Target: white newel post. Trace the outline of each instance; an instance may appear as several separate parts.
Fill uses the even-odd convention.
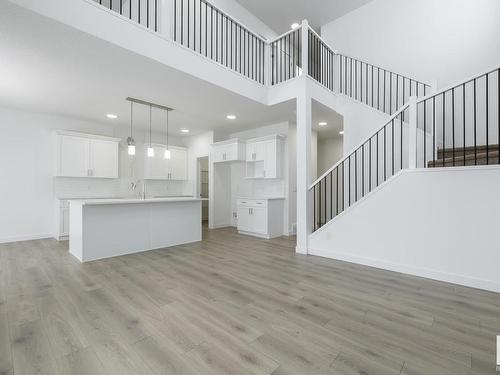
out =
[[[308,22],[307,20],[303,20],[301,24],[301,31],[302,45],[301,58],[302,74],[303,76],[307,76],[308,72],[308,53],[309,55],[308,46],[308,39],[309,27]]]
[[[265,45],[264,53],[265,63],[265,67],[266,65],[264,80],[265,78],[265,85],[269,87],[270,86],[272,85],[271,79],[272,69],[273,71],[272,56],[272,49],[271,45],[268,41]]]
[[[297,212],[297,239],[296,252],[302,254],[308,254],[308,238],[311,232],[312,224],[311,203],[309,191],[309,185],[311,182],[311,141],[312,137],[311,120],[311,97],[309,92],[307,83],[308,59],[308,25],[307,21],[302,21],[302,85],[296,101],[297,109]]]
[[[409,154],[409,169],[413,169],[417,168],[417,146],[418,142],[417,125],[417,97],[412,95],[409,99],[409,146],[408,150]]]

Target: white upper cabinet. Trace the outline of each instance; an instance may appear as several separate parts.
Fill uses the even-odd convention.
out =
[[[220,142],[212,144],[212,162],[215,163],[237,161],[245,161],[245,142],[241,140],[237,139],[232,139]]]
[[[119,151],[118,146],[118,142],[105,140],[92,140],[90,143],[90,156],[92,177],[103,178],[118,178],[118,157]]]
[[[171,159],[165,159],[164,155],[166,147],[165,145],[152,145],[154,152],[154,157],[147,157],[147,145],[145,145],[145,161],[144,178],[152,180],[188,180],[188,173],[187,164],[188,160],[187,149],[178,147],[168,146],[171,153]]]
[[[168,170],[167,175],[168,179],[175,180],[188,180],[187,171],[187,150],[179,148],[169,148],[171,152],[171,159],[167,160],[167,168]]]
[[[275,179],[281,177],[282,169],[284,146],[284,137],[280,135],[275,135],[253,139],[247,141],[246,164],[246,177],[252,179]]]
[[[55,175],[62,177],[81,177],[104,178],[118,178],[119,147],[118,147],[120,139],[72,132],[61,132],[56,132],[56,168]]]

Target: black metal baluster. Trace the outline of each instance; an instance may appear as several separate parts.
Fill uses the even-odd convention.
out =
[[[424,161],[424,168],[426,168],[427,167],[426,150],[427,137],[426,133],[427,113],[427,104],[428,100],[425,100],[423,103],[424,108],[423,109],[424,113],[423,118],[424,123],[423,124],[424,133],[423,134],[423,145],[424,151],[423,155]]]
[[[477,114],[476,110],[477,105],[476,96],[476,79],[474,79],[473,94],[474,101],[473,105],[474,105],[473,109],[474,119],[474,155],[475,165],[477,165]]]
[[[138,23],[141,24],[141,0],[138,0]]]
[[[177,41],[177,0],[173,0],[174,4],[174,18],[173,20],[174,24],[173,28],[174,34],[174,41]],[[131,6],[132,2],[133,1],[129,0],[129,5],[130,19],[131,17]]]
[[[384,70],[384,83],[383,87],[384,99],[383,103],[384,107],[383,108],[383,112],[387,113],[386,108],[386,70]]]
[[[369,192],[371,192],[372,188],[372,138],[373,138],[372,136],[369,140]]]
[[[395,149],[394,144],[394,119],[392,119],[391,124],[392,127],[391,132],[392,152],[391,150],[392,168],[392,175],[394,175],[395,168],[394,157],[394,153]]]
[[[379,130],[376,134],[376,173],[376,184],[377,188],[379,184],[379,175],[380,177],[379,170],[379,132],[380,132]]]
[[[362,147],[362,197],[364,197],[365,191],[364,171],[364,150],[365,144],[363,144]]]
[[[349,164],[348,162],[349,168],[349,172],[348,177],[349,177],[348,181],[349,189],[348,196],[349,202],[348,207],[352,206],[351,205],[351,156],[350,154],[348,158],[349,160]]]
[[[445,166],[445,159],[446,152],[445,154],[446,146],[446,122],[445,118],[446,110],[446,92],[443,92],[442,97],[443,95],[442,104],[442,123],[443,143],[443,157],[442,164],[444,168]]]
[[[316,222],[317,224],[316,215],[316,190],[317,186],[316,184],[313,188],[313,231],[316,231],[317,227]]]
[[[355,188],[355,202],[357,202],[358,198],[358,194],[357,177],[358,177],[357,170],[357,163],[358,165],[357,158],[357,151],[360,149],[357,149],[354,153],[354,172],[355,180],[354,184]]]
[[[463,90],[463,97],[462,95],[463,103],[463,164],[465,167],[466,163],[466,148],[465,150],[466,144],[466,87],[465,82],[462,86]]]
[[[176,4],[177,0],[174,0],[174,39],[176,42],[175,32],[176,10]],[[131,21],[132,17],[132,2],[133,1],[129,0],[129,18]]]
[[[435,104],[436,96],[433,96],[433,159],[434,167],[436,164],[436,134],[435,127],[436,119]]]
[[[146,0],[146,27],[149,28],[149,12],[150,14],[149,7],[149,0]],[[188,4],[189,4],[189,0],[188,0]]]
[[[486,108],[486,113],[485,118],[486,124],[486,164],[489,165],[489,74],[488,72],[485,76],[486,80],[486,104],[485,102]]]
[[[385,183],[387,176],[386,170],[387,168],[387,160],[386,153],[387,155],[386,148],[386,127],[388,126],[384,126],[383,130],[384,142],[384,176],[384,180],[383,180]]]
[[[452,140],[452,150],[453,162],[453,166],[455,166],[455,88],[452,88],[452,135],[453,133]]]

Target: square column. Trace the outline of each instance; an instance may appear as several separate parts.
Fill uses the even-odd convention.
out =
[[[304,84],[297,98],[297,158],[297,239],[296,252],[302,254],[308,254],[308,238],[312,231],[312,203],[309,192],[309,186],[312,181],[311,171],[312,167],[311,162],[311,143],[312,139],[311,114],[312,100],[307,85],[307,81],[304,77]]]

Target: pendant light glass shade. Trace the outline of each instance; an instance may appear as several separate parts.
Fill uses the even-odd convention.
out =
[[[133,102],[131,102],[130,124],[130,136],[127,138],[128,154],[132,156],[135,155],[135,141],[133,138],[132,131],[133,133]]]
[[[132,137],[128,137],[130,138],[127,138],[128,151],[128,155],[132,155],[131,156],[135,155],[136,151],[135,146],[135,142]]]
[[[154,148],[150,146],[149,148],[148,146],[147,152],[147,156],[150,157],[154,157],[155,154],[154,149]]]

